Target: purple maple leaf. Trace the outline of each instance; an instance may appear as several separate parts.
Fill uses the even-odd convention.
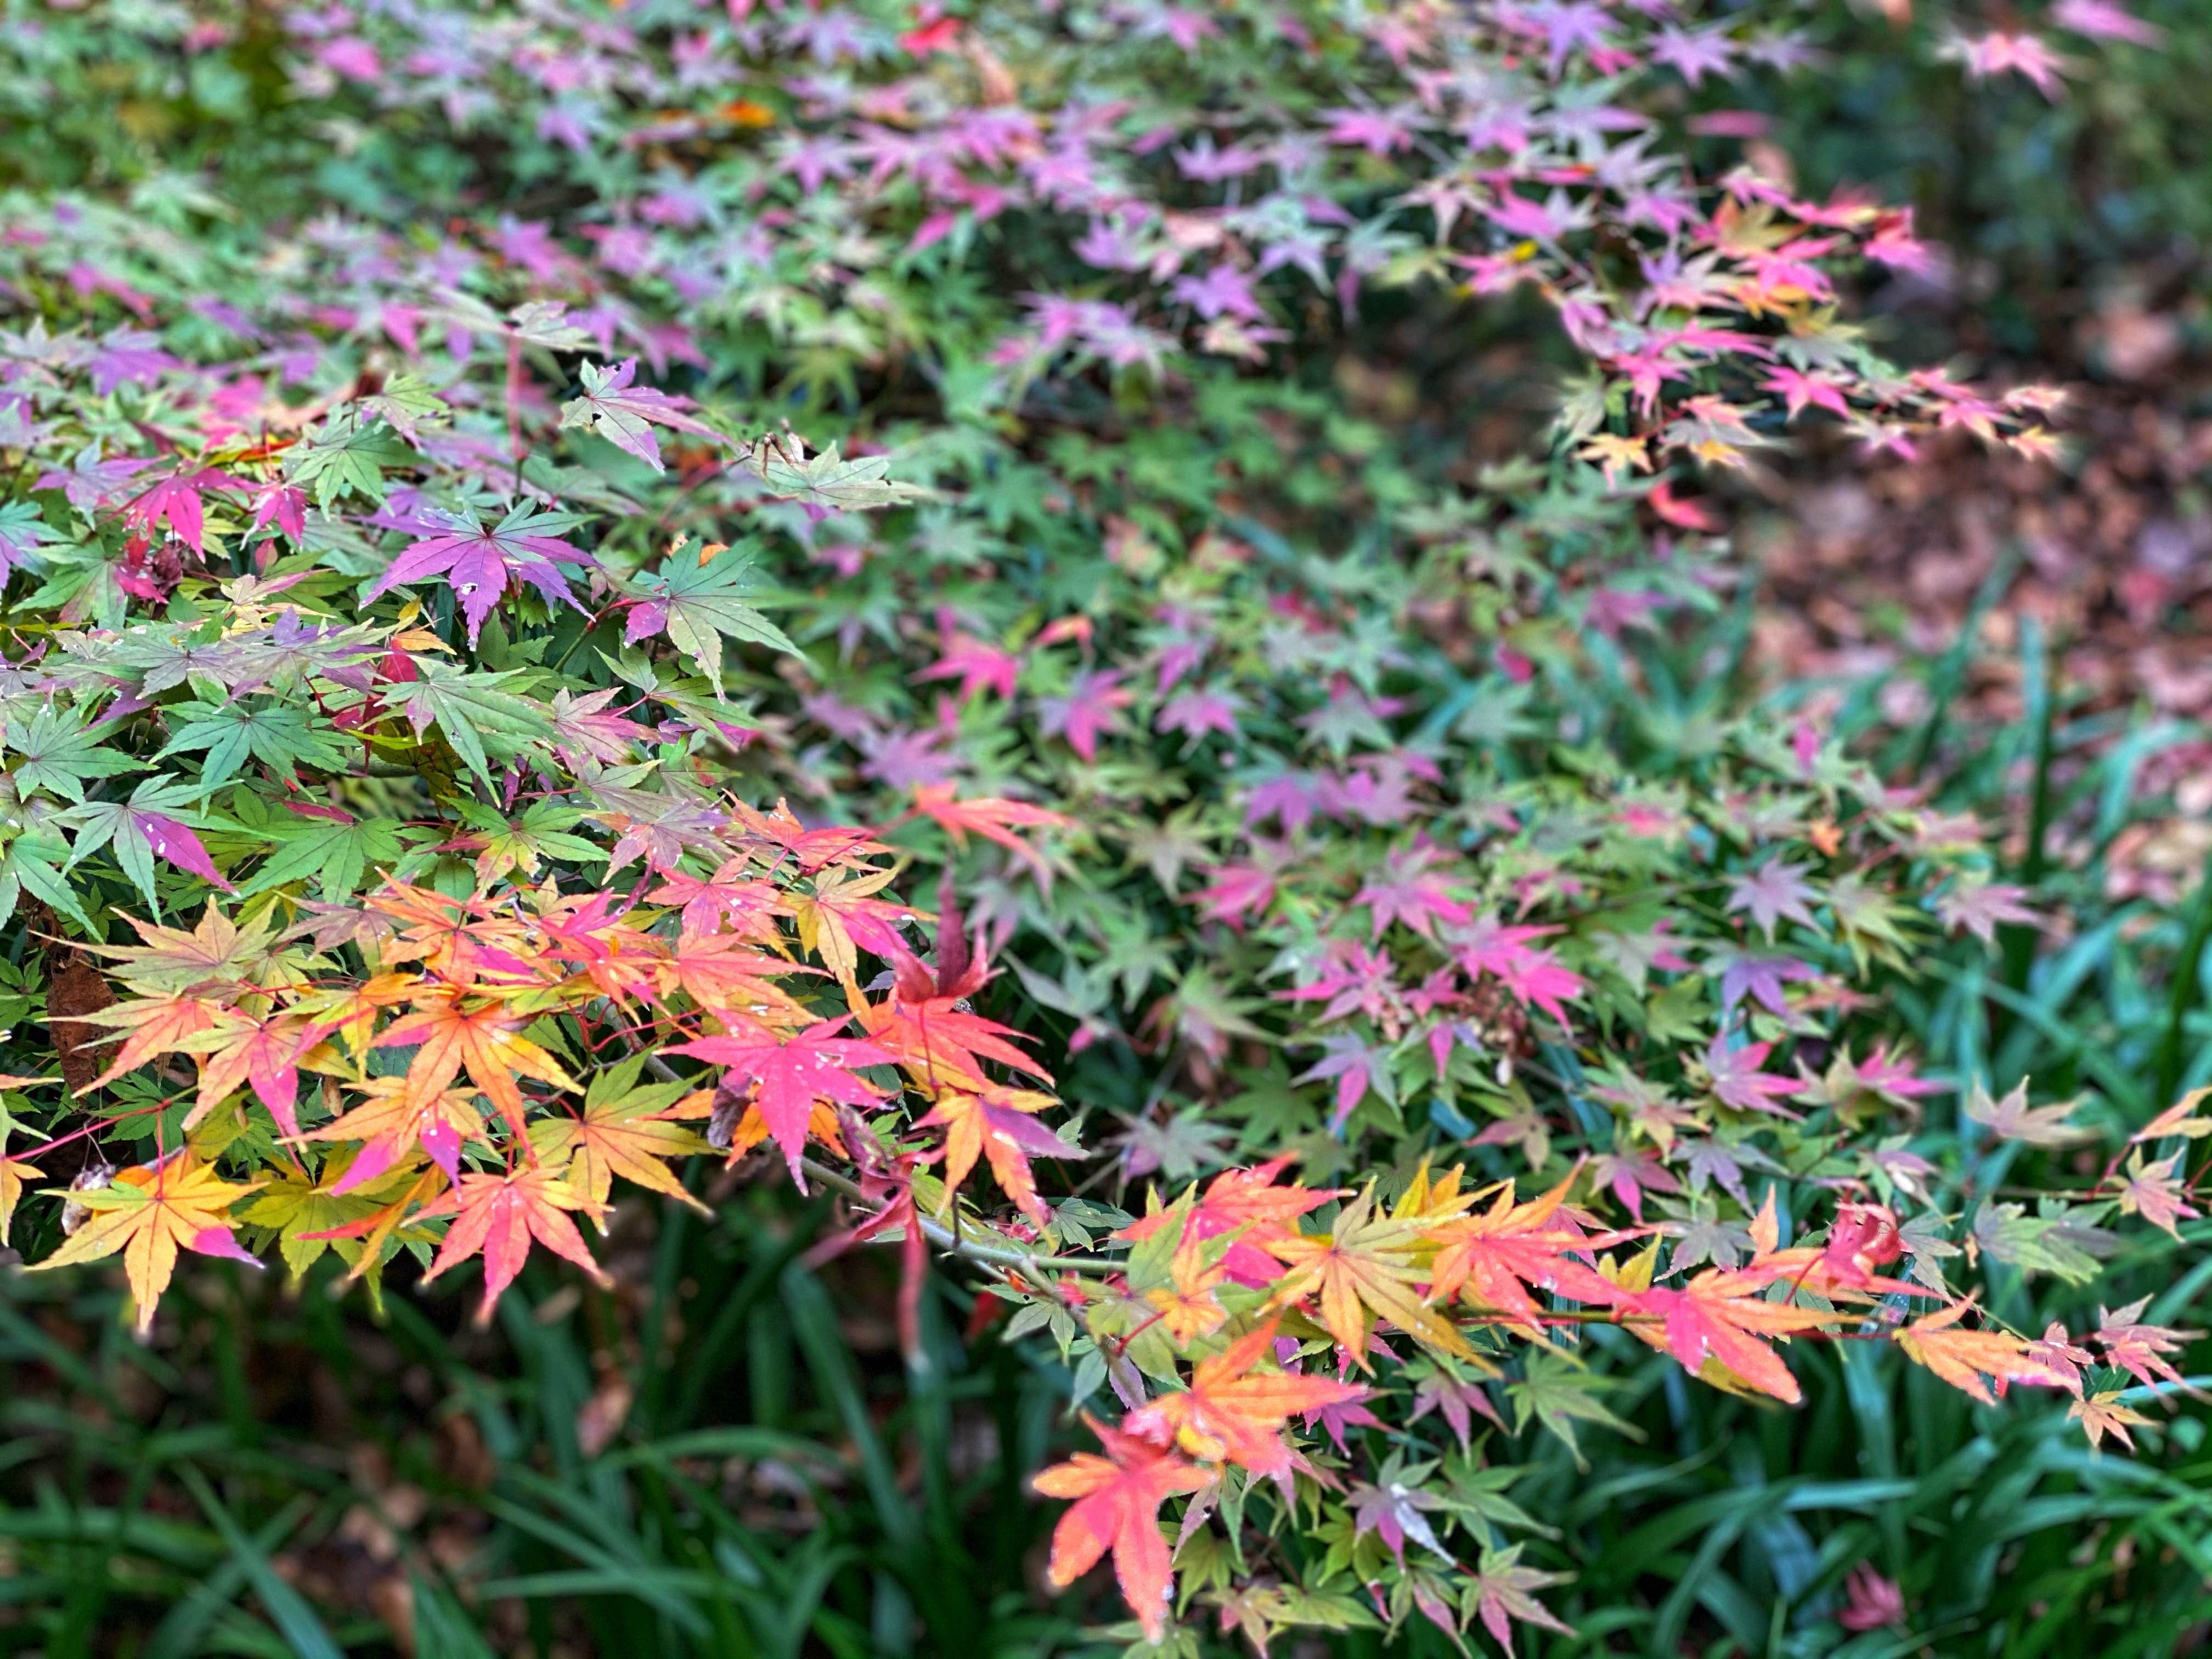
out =
[[[1110,670],[1078,673],[1065,696],[1038,699],[1038,726],[1048,736],[1061,736],[1085,763],[1095,762],[1099,736],[1119,727],[1119,712],[1131,702],[1131,693],[1120,685],[1121,675]]]
[[[1778,921],[1788,919],[1818,932],[1818,926],[1807,903],[1817,896],[1815,890],[1802,879],[1809,866],[1789,863],[1778,858],[1771,860],[1754,872],[1739,875],[1732,880],[1725,908],[1729,913],[1748,911],[1755,923],[1772,939]]]
[[[1793,1119],[1802,1115],[1776,1103],[1778,1098],[1797,1093],[1800,1079],[1765,1072],[1760,1068],[1775,1045],[1771,1042],[1750,1042],[1731,1049],[1723,1046],[1725,1039],[1715,1038],[1704,1058],[1714,1097],[1735,1110],[1759,1112]]]
[[[550,602],[562,602],[581,610],[563,575],[550,561],[556,559],[586,564],[595,562],[588,554],[548,532],[568,528],[574,521],[567,514],[541,513],[519,506],[496,526],[486,527],[473,518],[437,514],[428,516],[450,528],[411,544],[368,591],[372,599],[396,586],[443,574],[460,601],[471,647],[475,646],[483,621],[516,577],[532,584]]]

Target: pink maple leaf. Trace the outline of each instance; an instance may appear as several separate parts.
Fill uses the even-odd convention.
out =
[[[1095,762],[1099,736],[1119,726],[1119,712],[1131,702],[1132,694],[1120,684],[1121,675],[1110,670],[1078,673],[1065,696],[1038,699],[1039,726],[1047,735],[1061,736],[1085,763]]]
[[[172,532],[204,556],[204,495],[210,490],[230,491],[244,488],[238,481],[214,468],[203,467],[183,471],[157,482],[126,505],[125,516],[150,530],[165,520]]]
[[[872,1042],[833,1036],[844,1019],[821,1021],[782,1041],[767,1033],[705,1037],[666,1050],[726,1066],[725,1081],[757,1085],[757,1103],[770,1134],[785,1155],[794,1182],[805,1188],[799,1162],[811,1110],[817,1101],[832,1101],[859,1107],[872,1106],[884,1098],[884,1091],[852,1073],[854,1066],[896,1064],[895,1056]]]

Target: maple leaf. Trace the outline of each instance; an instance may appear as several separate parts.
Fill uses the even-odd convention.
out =
[[[1277,1322],[1271,1320],[1237,1340],[1224,1352],[1199,1363],[1186,1390],[1164,1395],[1131,1415],[1124,1424],[1131,1431],[1151,1437],[1170,1437],[1186,1453],[1206,1462],[1232,1462],[1269,1479],[1287,1480],[1292,1468],[1292,1454],[1279,1432],[1291,1417],[1365,1398],[1365,1386],[1279,1370],[1255,1370],[1272,1353]]]
[[[681,544],[655,571],[637,580],[634,588],[641,597],[631,605],[625,623],[624,642],[632,643],[664,633],[678,651],[693,660],[720,696],[725,638],[763,645],[795,657],[803,653],[750,599],[756,591],[751,572],[755,556],[750,552],[709,544],[700,558],[686,557]]]
[[[2112,1434],[2130,1450],[2135,1449],[2129,1427],[2148,1425],[2153,1420],[2123,1403],[2123,1390],[2104,1390],[2075,1401],[2068,1407],[2068,1420],[2080,1421],[2093,1449],[2100,1447],[2106,1433]]]
[[[841,981],[851,982],[857,969],[859,948],[887,957],[902,948],[896,928],[917,915],[910,907],[871,896],[888,884],[895,872],[889,870],[830,871],[817,875],[811,895],[792,895],[791,902],[802,948],[818,953]]]
[[[2042,926],[2042,918],[2021,902],[2027,897],[2026,889],[2009,884],[1963,880],[1936,898],[1934,904],[1936,916],[1954,933],[1964,928],[1986,945],[1994,944],[1996,928],[2000,925]]]
[[[165,520],[171,532],[191,546],[195,553],[204,556],[204,496],[209,491],[234,491],[241,488],[238,481],[216,469],[200,466],[161,480],[129,502],[125,510],[127,517],[150,530]]]
[[[453,1182],[459,1179],[459,1158],[465,1142],[483,1136],[484,1126],[468,1091],[448,1088],[418,1099],[407,1078],[371,1078],[359,1086],[372,1097],[331,1122],[307,1132],[302,1138],[310,1141],[357,1143],[359,1147],[347,1170],[330,1188],[331,1196],[342,1197],[356,1188],[376,1180],[420,1147]]]
[[[790,855],[802,875],[812,875],[826,867],[888,852],[888,848],[872,838],[869,830],[842,825],[806,830],[781,798],[773,810],[765,813],[742,802],[732,802],[730,814],[744,835],[765,842]]]
[[[955,635],[947,641],[937,662],[911,677],[920,683],[956,678],[961,683],[955,695],[957,702],[963,706],[985,690],[992,690],[1003,700],[1012,700],[1021,659],[1014,654],[963,635]]]
[[[1346,1206],[1328,1234],[1291,1235],[1267,1243],[1267,1251],[1285,1264],[1286,1271],[1271,1295],[1271,1304],[1280,1308],[1317,1297],[1320,1321],[1365,1370],[1370,1316],[1378,1315],[1427,1346],[1468,1361],[1476,1358],[1461,1334],[1424,1301],[1415,1286],[1428,1277],[1426,1269],[1414,1265],[1413,1256],[1430,1222],[1425,1218],[1376,1215],[1373,1188],[1370,1185]]]
[[[712,1213],[707,1206],[689,1192],[664,1160],[711,1151],[709,1144],[679,1120],[703,1116],[712,1109],[710,1094],[678,1082],[633,1087],[640,1060],[595,1078],[581,1116],[542,1119],[530,1126],[530,1140],[543,1164],[557,1170],[598,1209],[600,1231],[605,1236],[606,1208],[613,1176],[618,1175],[641,1187],[678,1199],[702,1214]]]
[[[169,1045],[172,1049],[201,1055],[198,1101],[185,1121],[188,1129],[242,1084],[248,1085],[288,1138],[300,1133],[295,1111],[299,1058],[313,1039],[306,1018],[283,1009],[257,1016],[230,1009],[219,1015],[211,1027],[179,1037]]]
[[[2200,1399],[2207,1397],[2176,1370],[2166,1358],[2203,1335],[2203,1332],[2137,1323],[2148,1304],[2148,1297],[2114,1311],[2099,1310],[2100,1327],[2087,1339],[2102,1348],[2109,1363],[2127,1371],[2144,1385],[2170,1384]]]
[[[1016,828],[1060,828],[1071,825],[1073,819],[1034,805],[994,797],[981,797],[956,801],[951,784],[925,784],[915,787],[915,809],[944,829],[957,846],[963,846],[970,831],[1014,852],[1036,871],[1041,889],[1050,891],[1051,870],[1040,854],[1014,831]]]
[[[1966,1118],[1988,1128],[1996,1137],[2039,1147],[2058,1148],[2076,1145],[2094,1138],[2094,1132],[2069,1122],[2073,1101],[2035,1109],[2027,1105],[2027,1081],[2024,1079],[2001,1099],[1993,1099],[1978,1080],[1972,1088],[1963,1106]]]
[[[517,1078],[528,1077],[562,1090],[576,1086],[550,1054],[520,1033],[529,1019],[504,1011],[499,1000],[483,1001],[471,996],[465,988],[426,989],[422,995],[428,1004],[396,1019],[374,1042],[377,1048],[420,1045],[409,1065],[406,1098],[415,1104],[427,1103],[446,1090],[465,1068],[474,1085],[489,1098],[518,1137],[526,1133],[526,1103]]]
[[[1034,1059],[1006,1040],[1023,1036],[1000,1023],[965,1010],[963,995],[909,997],[901,989],[884,1003],[860,1007],[858,1015],[872,1037],[894,1052],[898,1061],[925,1088],[951,1087],[973,1091],[981,1086],[986,1058],[1048,1084],[1050,1079]]]
[[[1441,1495],[1390,1479],[1387,1484],[1359,1483],[1350,1492],[1356,1535],[1373,1531],[1392,1552],[1401,1567],[1404,1564],[1404,1545],[1409,1535],[1436,1554],[1448,1558],[1449,1553],[1426,1520],[1424,1512],[1444,1507],[1445,1500]]]
[[[170,1281],[179,1249],[262,1265],[236,1243],[227,1211],[234,1201],[254,1191],[261,1182],[227,1182],[185,1149],[155,1163],[120,1171],[106,1187],[72,1191],[71,1200],[94,1212],[52,1255],[27,1269],[35,1272],[99,1260],[122,1251],[140,1334],[149,1329],[158,1300]]]
[[[1801,1115],[1777,1103],[1778,1098],[1796,1094],[1801,1086],[1798,1079],[1764,1072],[1759,1069],[1776,1045],[1766,1042],[1745,1043],[1735,1048],[1725,1047],[1725,1037],[1716,1037],[1710,1044],[1703,1062],[1711,1094],[1723,1104],[1736,1110],[1759,1112],[1795,1120]]]
[[[918,1126],[945,1127],[945,1179],[946,1205],[981,1156],[986,1158],[1002,1190],[1041,1227],[1049,1224],[1051,1214],[1038,1197],[1029,1160],[1031,1156],[1065,1158],[1080,1154],[1030,1115],[1054,1103],[1051,1097],[1033,1091],[989,1087],[975,1093],[956,1092],[943,1095]]]
[[[159,914],[153,860],[157,858],[228,891],[232,885],[216,866],[193,829],[173,812],[191,816],[191,805],[198,792],[188,785],[149,779],[140,784],[128,802],[93,801],[70,808],[57,819],[76,830],[66,871],[103,848],[109,848],[119,867],[146,897],[149,908]]]
[[[853,1073],[854,1066],[896,1064],[895,1057],[872,1042],[832,1036],[847,1021],[842,1018],[818,1022],[783,1039],[766,1032],[708,1037],[674,1046],[665,1052],[725,1066],[724,1087],[750,1082],[757,1086],[756,1101],[771,1135],[786,1157],[794,1183],[805,1189],[799,1164],[812,1109],[818,1101],[829,1100],[865,1109],[885,1100],[885,1092]]]
[[[803,442],[788,434],[770,434],[741,447],[741,458],[772,495],[799,501],[813,512],[852,511],[899,505],[931,497],[933,492],[923,487],[888,479],[890,458],[884,455],[844,458],[835,443],[817,454],[807,455]]]
[[[27,713],[10,713],[0,727],[7,750],[21,757],[9,776],[19,798],[40,790],[83,804],[86,781],[143,769],[144,763],[106,745],[105,721],[95,723],[92,709],[43,704]]]
[[[1277,1275],[1277,1262],[1267,1251],[1271,1242],[1297,1237],[1291,1224],[1316,1207],[1346,1194],[1341,1189],[1317,1189],[1274,1184],[1277,1176],[1295,1160],[1289,1153],[1255,1168],[1228,1170],[1218,1176],[1188,1209],[1186,1237],[1203,1241],[1236,1233],[1220,1262],[1229,1278],[1250,1288],[1271,1284]],[[1157,1208],[1114,1235],[1118,1238],[1140,1243],[1170,1223],[1174,1212]]]
[[[812,1018],[808,1010],[774,981],[796,975],[819,975],[819,970],[752,949],[737,934],[682,935],[660,969],[662,978],[672,979],[701,1006],[725,1016],[738,1016],[749,1021],[770,1020],[803,1024]]]
[[[792,905],[776,884],[748,875],[746,860],[740,858],[725,861],[708,879],[675,872],[666,872],[661,885],[647,895],[647,902],[680,906],[681,927],[686,934],[711,935],[726,923],[742,941],[769,945],[781,938],[775,918],[791,915]]]
[[[2179,1168],[2184,1153],[2178,1151],[2162,1160],[2147,1161],[2140,1147],[2131,1156],[2123,1172],[2119,1201],[2123,1214],[2140,1214],[2179,1241],[2179,1219],[2198,1217],[2202,1212],[2189,1203]]]
[[[496,525],[487,526],[473,515],[433,514],[432,520],[441,533],[418,538],[405,548],[370,587],[366,597],[374,599],[392,588],[443,575],[460,602],[471,647],[476,646],[483,622],[514,580],[528,582],[549,601],[582,609],[554,561],[589,565],[592,557],[560,537],[579,521],[574,514],[543,511],[526,503],[509,511]]]
[[[1759,1294],[1772,1279],[1772,1273],[1708,1268],[1680,1289],[1655,1285],[1615,1299],[1631,1312],[1658,1317],[1660,1324],[1633,1323],[1628,1328],[1649,1345],[1668,1352],[1691,1373],[1699,1373],[1709,1359],[1752,1388],[1793,1405],[1802,1398],[1798,1384],[1766,1339],[1802,1333],[1834,1321],[1833,1312],[1765,1301]]]
[[[24,1190],[27,1178],[44,1179],[44,1170],[25,1158],[0,1156],[0,1248],[8,1247],[13,1217]]]
[[[1038,698],[1038,727],[1048,736],[1061,736],[1085,763],[1096,762],[1099,737],[1120,728],[1120,712],[1129,705],[1133,694],[1121,684],[1121,674],[1112,671],[1078,672],[1064,696]]]
[[[1570,1636],[1577,1633],[1535,1600],[1532,1592],[1564,1581],[1564,1576],[1518,1565],[1522,1545],[1501,1550],[1486,1548],[1481,1553],[1472,1586],[1480,1618],[1492,1636],[1509,1655],[1512,1650],[1512,1625],[1515,1620]]]
[[[475,1319],[479,1326],[488,1323],[499,1297],[520,1272],[532,1238],[585,1270],[599,1285],[608,1283],[566,1212],[596,1211],[599,1207],[550,1168],[542,1164],[500,1173],[465,1172],[451,1191],[418,1212],[416,1220],[451,1212],[454,1218],[423,1282],[428,1283],[469,1257],[482,1253],[484,1265],[484,1293]]]
[[[684,411],[689,401],[653,389],[632,386],[638,363],[634,356],[611,368],[586,362],[579,368],[584,394],[562,404],[559,427],[588,428],[659,472],[665,471],[653,424],[722,441],[722,434]]]
[[[1043,1496],[1075,1500],[1055,1526],[1048,1573],[1053,1584],[1065,1588],[1090,1570],[1110,1549],[1121,1593],[1151,1640],[1163,1637],[1172,1583],[1171,1554],[1157,1521],[1158,1508],[1170,1496],[1195,1492],[1208,1483],[1206,1474],[1157,1438],[1112,1429],[1085,1413],[1085,1420],[1107,1450],[1105,1456],[1083,1452],[1036,1475],[1032,1486]]]
[[[1431,1298],[1442,1302],[1464,1290],[1470,1303],[1516,1316],[1533,1328],[1540,1310],[1527,1292],[1529,1287],[1546,1286],[1581,1302],[1610,1301],[1613,1288],[1591,1267],[1567,1258],[1565,1252],[1589,1248],[1581,1231],[1570,1222],[1554,1221],[1580,1170],[1577,1169],[1542,1196],[1516,1204],[1512,1182],[1504,1182],[1488,1212],[1444,1223],[1428,1235],[1438,1247],[1431,1266]]]
[[[1756,871],[1737,876],[1732,880],[1725,908],[1728,912],[1748,911],[1755,923],[1772,939],[1778,922],[1787,918],[1816,932],[1819,927],[1807,903],[1816,896],[1815,890],[1802,879],[1809,867],[1772,858]]]
[[[222,915],[210,901],[201,920],[190,933],[128,918],[146,944],[137,946],[84,946],[121,963],[113,972],[132,988],[153,993],[179,994],[202,987],[231,985],[249,980],[268,964],[274,934],[258,921],[241,929]]]
[[[2146,1143],[2171,1136],[2180,1136],[2191,1141],[2212,1134],[2212,1118],[2196,1115],[2207,1100],[2212,1098],[2212,1087],[2193,1090],[2173,1105],[2166,1109],[2130,1137],[2130,1145]]]
[[[2067,1377],[2033,1355],[2030,1343],[2003,1331],[1961,1328],[1960,1322],[1974,1304],[1969,1299],[1933,1313],[1896,1331],[1894,1340],[1907,1357],[1980,1402],[1990,1405],[2011,1382],[2036,1386],[2067,1387]]]

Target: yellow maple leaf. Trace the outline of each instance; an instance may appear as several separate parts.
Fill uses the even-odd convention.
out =
[[[236,1243],[227,1212],[230,1205],[262,1184],[226,1182],[186,1150],[149,1165],[123,1170],[106,1187],[77,1192],[73,1197],[94,1213],[59,1249],[29,1270],[40,1271],[96,1261],[122,1251],[140,1334],[149,1330],[159,1297],[170,1282],[179,1249],[262,1265]]]

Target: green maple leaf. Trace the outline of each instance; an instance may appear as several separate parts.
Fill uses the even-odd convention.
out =
[[[383,817],[344,821],[278,812],[257,829],[277,843],[253,878],[240,888],[240,897],[247,897],[298,881],[313,878],[325,902],[341,902],[361,890],[369,872],[391,871],[415,845],[436,838],[435,832]]]
[[[664,631],[676,650],[694,661],[719,692],[724,637],[762,644],[793,655],[800,654],[797,647],[750,602],[757,594],[750,578],[751,554],[726,549],[702,565],[680,547],[656,571],[637,580],[635,590],[645,598],[631,611],[625,634],[629,642]]]
[[[402,373],[387,380],[381,391],[363,399],[359,406],[363,419],[380,419],[404,437],[412,441],[419,423],[441,422],[450,416],[450,408],[420,375]]]
[[[155,880],[155,844],[149,833],[148,817],[166,817],[191,828],[204,827],[205,820],[191,808],[199,793],[188,782],[154,778],[143,781],[128,801],[90,801],[59,815],[59,820],[77,830],[66,869],[72,868],[103,848],[108,848],[124,873],[144,894],[149,908],[159,911]]]
[[[1571,1360],[1532,1352],[1528,1359],[1524,1380],[1510,1382],[1505,1389],[1515,1415],[1515,1432],[1522,1431],[1534,1419],[1564,1441],[1578,1468],[1588,1470],[1576,1438],[1574,1425],[1577,1421],[1595,1424],[1641,1439],[1641,1432],[1611,1412],[1597,1398],[1598,1392],[1613,1385],[1609,1379],[1589,1373]]]
[[[143,763],[104,746],[88,728],[88,709],[61,709],[49,703],[35,710],[27,720],[11,715],[1,729],[6,750],[23,757],[12,774],[19,798],[41,789],[82,804],[86,781],[143,769]]]
[[[366,422],[349,412],[332,415],[315,437],[292,451],[286,471],[290,483],[313,488],[318,507],[327,514],[340,497],[356,493],[380,505],[385,500],[384,471],[404,465],[414,459],[413,453],[392,427],[380,422]]]
[[[197,750],[205,751],[198,787],[204,795],[239,773],[249,758],[258,761],[288,780],[297,782],[296,766],[303,763],[323,771],[341,772],[348,769],[349,757],[332,731],[319,728],[301,708],[274,704],[254,708],[235,700],[221,705],[194,702],[177,705],[166,711],[173,720],[183,721],[156,759]]]
[[[518,820],[509,820],[495,811],[473,800],[457,803],[463,819],[485,835],[485,844],[477,860],[479,873],[520,869],[525,875],[534,877],[547,859],[604,863],[608,856],[606,850],[580,836],[564,833],[586,818],[586,812],[544,800],[532,804]]]
[[[16,837],[0,858],[0,926],[13,916],[24,890],[76,922],[85,933],[97,937],[97,932],[82,908],[62,867],[70,853],[68,844],[42,829],[31,829]]]
[[[406,694],[400,704],[418,737],[434,723],[463,763],[488,783],[490,779],[490,754],[510,759],[531,744],[548,741],[557,736],[551,714],[537,702],[504,687],[525,671],[491,672],[463,671],[427,657],[416,659],[419,678],[393,690]]]
[[[924,487],[889,480],[890,456],[843,458],[835,443],[816,455],[806,455],[804,445],[791,437],[771,435],[748,446],[744,457],[772,495],[835,511],[853,511],[892,506],[930,498],[933,493]]]

